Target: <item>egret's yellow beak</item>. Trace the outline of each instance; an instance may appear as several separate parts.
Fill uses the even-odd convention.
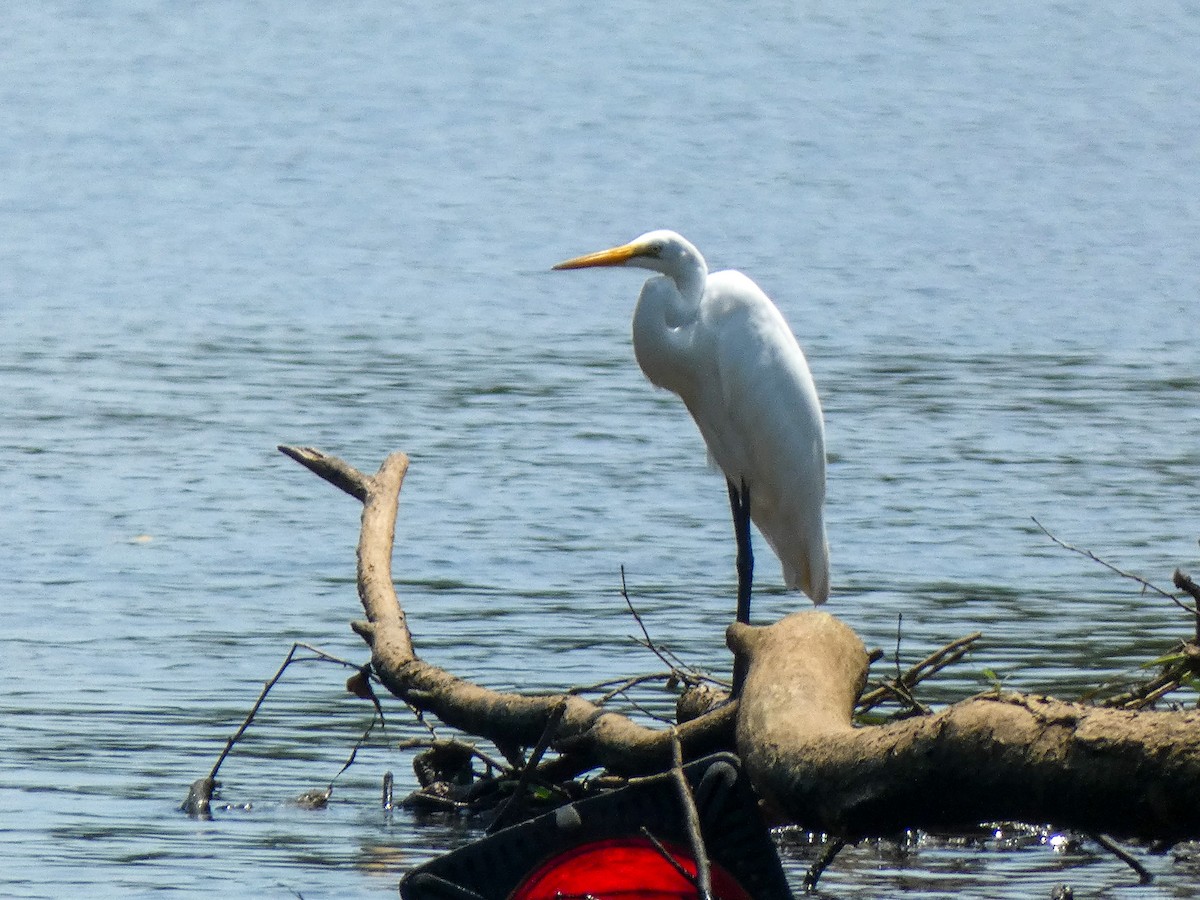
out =
[[[588,254],[565,261],[553,266],[553,270],[565,270],[591,267],[618,266],[645,252],[644,246],[636,242],[632,242],[621,246]]]

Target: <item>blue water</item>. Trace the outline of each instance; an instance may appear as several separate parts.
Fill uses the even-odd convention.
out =
[[[423,657],[494,687],[555,688],[660,667],[630,642],[619,571],[652,632],[693,663],[723,672],[734,579],[725,494],[680,403],[646,385],[632,358],[627,326],[640,280],[633,272],[548,273],[553,262],[666,226],[686,234],[716,267],[741,267],[777,300],[807,352],[827,413],[833,611],[890,654],[903,612],[903,662],[977,628],[985,644],[926,694],[940,703],[978,691],[989,668],[1013,687],[1072,696],[1156,656],[1190,628],[1170,605],[1051,541],[1033,523],[1165,587],[1175,566],[1199,568],[1200,375],[1193,340],[1200,284],[1200,12],[1187,6],[710,4],[706,6],[547,3],[528,10],[374,3],[179,4],[115,2],[12,5],[0,14],[0,166],[0,673],[0,893],[17,896],[185,894],[391,896],[405,868],[474,835],[377,809],[384,770],[410,789],[409,757],[389,747],[424,731],[396,706],[320,812],[297,810],[288,799],[330,781],[371,719],[366,705],[344,693],[342,670],[308,664],[283,682],[247,746],[221,771],[231,809],[202,824],[176,812],[295,640],[362,662],[352,571],[358,507],[275,452],[278,442],[312,444],[370,470],[395,448],[412,455],[399,523],[395,575]],[[1134,883],[1122,866],[1088,850],[1014,849],[998,841],[985,851],[939,846],[850,850],[822,883],[831,897],[1045,896],[1060,881],[1088,896]],[[802,605],[763,548],[755,617],[764,622]],[[1195,863],[1155,857],[1160,883],[1137,897],[1190,896]]]

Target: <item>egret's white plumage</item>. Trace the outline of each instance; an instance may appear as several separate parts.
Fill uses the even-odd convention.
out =
[[[641,267],[660,273],[644,284],[633,316],[633,343],[637,361],[650,382],[676,393],[686,405],[706,442],[711,458],[722,471],[733,489],[748,494],[750,516],[782,563],[786,586],[802,589],[817,605],[826,601],[829,591],[828,553],[823,517],[825,486],[824,426],[817,393],[804,355],[778,308],[754,282],[738,271],[708,272],[704,258],[690,242],[670,230],[648,232],[628,244],[562,262],[555,269],[613,266]]]

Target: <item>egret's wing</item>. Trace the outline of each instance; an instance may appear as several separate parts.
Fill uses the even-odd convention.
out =
[[[807,363],[780,311],[752,281],[737,272],[722,272],[710,276],[701,325],[711,341],[716,391],[708,393],[704,411],[693,410],[714,458],[730,480],[744,479],[751,491],[751,517],[781,560],[789,587],[801,587],[817,602],[823,602],[828,593],[828,562],[823,520],[825,481],[824,429],[818,397]]]

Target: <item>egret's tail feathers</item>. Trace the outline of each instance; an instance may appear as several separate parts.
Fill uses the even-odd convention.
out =
[[[830,587],[829,566],[827,544],[822,540],[820,549],[812,554],[802,555],[792,563],[783,562],[785,583],[788,588],[801,590],[818,606],[828,601]]]
[[[811,599],[815,605],[822,605],[828,600],[830,588],[827,554],[821,561],[821,565],[814,570],[810,570],[809,576],[802,585],[802,589]]]

